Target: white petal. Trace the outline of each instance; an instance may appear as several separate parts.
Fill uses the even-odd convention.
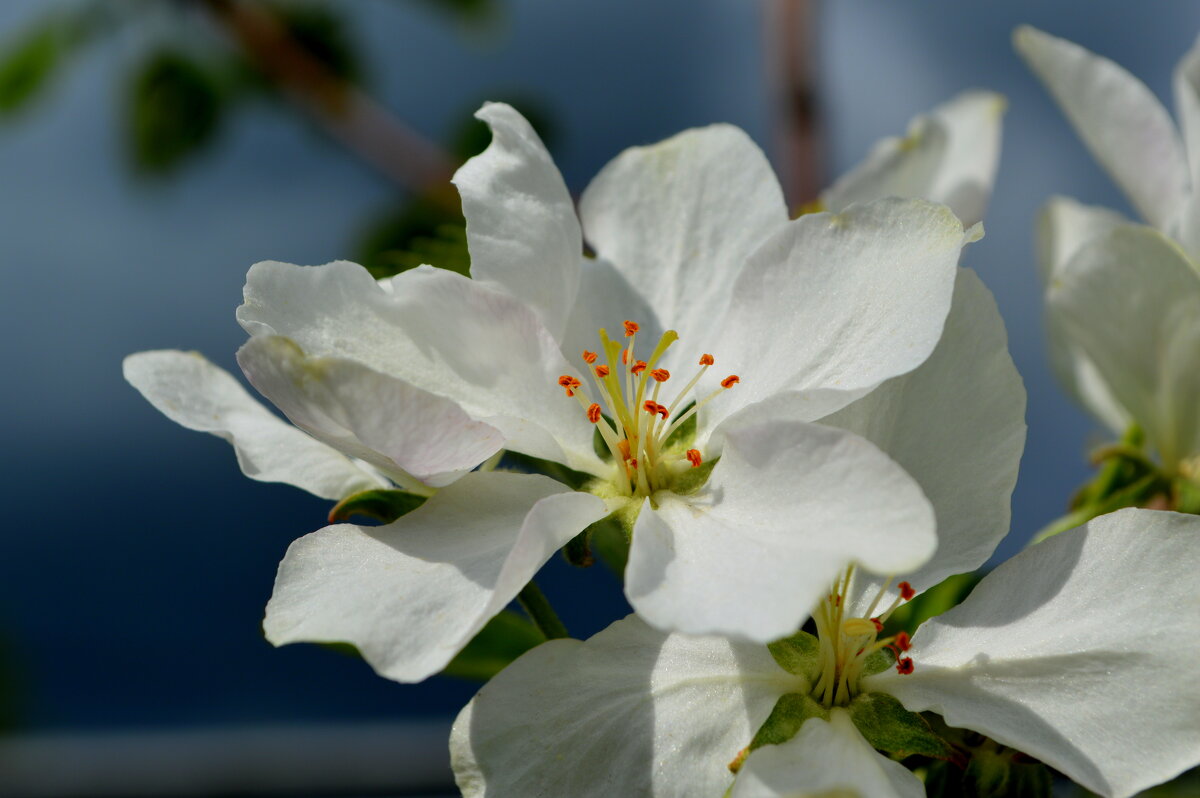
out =
[[[1038,219],[1037,242],[1040,274],[1046,291],[1052,290],[1062,269],[1085,244],[1128,222],[1119,214],[1101,207],[1083,205],[1065,197],[1054,197],[1045,205]],[[1122,434],[1130,423],[1129,414],[1112,394],[1111,389],[1092,361],[1071,337],[1053,307],[1047,307],[1046,326],[1051,364],[1062,383],[1081,405],[1117,434]]]
[[[532,306],[553,336],[560,338],[579,286],[579,263],[582,252],[581,234],[572,199],[557,168],[533,128],[516,110],[505,104],[487,103],[474,115],[491,127],[493,139],[489,147],[458,170],[453,179],[461,194],[473,279],[495,285]]]
[[[250,396],[232,376],[194,352],[160,350],[137,353],[126,357],[123,366],[124,376],[155,408],[177,423],[189,429],[211,433],[228,441],[234,446],[239,465],[246,476],[260,481],[290,484],[326,499],[339,500],[359,491],[388,486],[385,480],[357,466],[347,457],[281,420]]]
[[[990,292],[973,272],[960,268],[952,307],[941,342],[927,361],[910,374],[892,380],[821,423],[852,430],[878,446],[916,480],[936,510],[938,544],[935,556],[917,570],[904,576],[919,592],[951,575],[971,571],[983,564],[1009,529],[1011,497],[1025,440],[1025,390],[1008,352],[1003,322]],[[879,587],[867,588],[872,598]]]
[[[1149,223],[1162,228],[1170,222],[1189,190],[1187,164],[1179,137],[1169,114],[1145,84],[1118,65],[1075,44],[1024,25],[1014,33],[1015,48],[1054,97],[1086,146],[1130,198],[1131,202]]]
[[[351,642],[380,675],[402,682],[417,682],[441,670],[486,622],[511,602],[549,557],[583,528],[607,514],[603,502],[592,495],[567,491],[561,484],[540,475],[473,472],[437,493],[418,509],[385,526],[334,525],[294,541],[281,564],[263,625],[267,638],[275,645],[297,642]]]
[[[904,766],[876,752],[857,730],[847,711],[834,708],[828,722],[816,717],[806,721],[793,739],[780,745],[767,745],[752,752],[740,770],[730,798],[819,798],[832,795],[865,798],[925,798],[925,789],[921,781]]]
[[[1005,105],[1003,97],[993,92],[968,91],[935,108],[927,115],[919,115],[910,122],[908,134],[902,138],[886,138],[877,143],[863,163],[836,181],[821,197],[825,205],[831,211],[841,211],[851,204],[888,196],[917,197],[949,205],[966,227],[981,221],[990,195],[999,158],[1002,116]]]
[[[748,744],[781,695],[797,689],[797,679],[778,667],[763,646],[732,643],[723,639],[664,635],[630,615],[585,642],[558,639],[529,651],[487,684],[457,718],[451,736],[451,755],[458,785],[466,798],[576,798],[653,795],[659,797],[721,796],[733,778],[726,765]]]
[[[1194,194],[1196,186],[1200,186],[1200,40],[1198,40],[1179,63],[1174,73],[1174,89],[1177,113],[1184,138]]]
[[[1200,404],[1200,349],[1193,345],[1200,334],[1200,279],[1183,251],[1173,242],[1152,228],[1130,225],[1114,229],[1083,247],[1062,269],[1048,293],[1048,308],[1065,332],[1095,366],[1116,399],[1146,430],[1147,437],[1168,467],[1200,449],[1194,408]]]
[[[598,331],[602,328],[617,337],[622,333],[624,320],[635,320],[641,325],[637,340],[650,342],[652,348],[664,331],[655,311],[648,303],[611,264],[602,259],[584,259],[581,269],[581,283],[576,303],[568,319],[566,331],[562,339],[562,351],[568,361],[578,363],[583,350],[601,352]]]
[[[579,205],[586,238],[602,258],[606,258],[655,309],[663,324],[678,331],[685,346],[699,350],[713,342],[714,323],[728,302],[729,290],[749,254],[768,234],[787,223],[787,213],[780,187],[762,151],[740,130],[725,124],[684,132],[655,145],[628,149],[602,169],[585,191]]]
[[[275,335],[253,337],[238,351],[238,360],[250,382],[301,428],[335,448],[372,464],[410,489],[414,480],[435,487],[445,486],[475,467],[503,447],[504,438],[496,428],[473,420],[453,402],[351,361],[328,357],[310,358],[292,341]]]
[[[881,574],[912,570],[930,558],[936,544],[933,510],[915,482],[870,442],[842,430],[794,421],[754,422],[753,411],[726,424],[724,452],[705,486],[693,496],[654,495],[659,507],[644,506],[636,522],[626,574],[626,593],[635,610],[653,626],[695,634],[719,633],[766,643],[795,631],[846,565],[853,561]]]
[[[729,313],[714,351],[720,376],[736,372],[742,382],[715,402],[707,423],[712,426],[731,411],[785,390],[801,391],[808,401],[807,420],[816,420],[842,407],[892,377],[908,372],[925,360],[936,345],[950,307],[959,252],[966,241],[961,224],[948,208],[923,201],[891,198],[853,206],[839,214],[807,214],[794,221],[755,253],[735,286]]]
[[[390,290],[381,288],[362,267],[344,261],[310,268],[269,262],[254,265],[247,276],[244,304],[238,308],[238,319],[252,335],[274,334],[290,338],[311,356],[332,356],[351,360],[457,402],[470,416],[502,430],[509,448],[585,470],[603,470],[592,448],[593,431],[575,400],[566,398],[557,383],[559,375],[578,373],[563,359],[557,343],[528,306],[502,293],[447,271],[424,267],[402,273],[390,282]]]
[[[1195,588],[1200,564],[1200,518],[1172,513],[1128,509],[1092,520],[1085,527],[1055,536],[1016,556],[985,577],[963,604],[921,627],[913,639],[914,673],[904,677],[890,670],[867,681],[870,689],[891,692],[913,711],[935,710],[952,726],[973,729],[1046,762],[1095,792],[1115,798],[1124,798],[1199,763],[1200,684],[1193,675],[1200,656],[1200,597]]]

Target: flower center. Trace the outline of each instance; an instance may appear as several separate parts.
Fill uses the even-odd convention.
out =
[[[625,343],[612,340],[604,329],[599,330],[603,363],[598,353],[585,350],[582,355],[595,390],[596,401],[592,400],[579,380],[569,375],[559,377],[558,384],[583,407],[586,417],[597,429],[618,468],[616,486],[619,493],[633,497],[650,496],[656,491],[670,488],[680,474],[704,464],[701,452],[694,448],[686,448],[671,437],[704,405],[739,382],[737,375],[729,375],[720,382],[721,387],[704,397],[683,406],[689,395],[715,361],[710,353],[699,357],[699,369],[669,404],[660,403],[660,391],[671,378],[670,371],[657,366],[664,353],[679,337],[673,329],[664,333],[647,360],[639,360],[634,352],[639,325],[631,321],[624,321]]]
[[[878,664],[878,655],[889,649],[895,657],[895,667],[901,675],[913,673],[913,660],[904,654],[910,647],[909,635],[904,630],[883,638],[879,637],[889,616],[916,593],[907,580],[897,584],[900,594],[882,613],[874,615],[891,583],[891,577],[884,583],[863,617],[847,617],[847,607],[855,568],[851,564],[822,601],[813,616],[820,645],[819,659],[821,671],[812,691],[813,698],[827,707],[847,705],[860,691],[859,681],[865,676],[887,668]]]

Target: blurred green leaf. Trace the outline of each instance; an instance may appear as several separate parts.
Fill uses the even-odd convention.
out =
[[[418,198],[386,214],[372,223],[362,237],[356,258],[378,279],[391,276],[423,264],[427,264],[465,275],[469,274],[470,260],[466,242],[465,221],[460,214],[451,213],[444,205],[431,198]]]
[[[506,610],[490,620],[485,626],[449,664],[442,673],[446,675],[486,682],[519,656],[544,641],[546,637],[531,622],[513,612]]]
[[[394,521],[419,507],[426,501],[426,497],[400,490],[386,489],[377,489],[359,492],[343,499],[335,505],[328,515],[329,523],[347,521],[354,516],[365,516],[386,524]]]
[[[420,0],[423,4],[435,10],[455,17],[459,22],[477,26],[495,21],[499,15],[499,7],[495,0]]]
[[[61,50],[59,34],[55,26],[46,26],[27,34],[0,55],[0,112],[10,114],[23,108],[46,85],[59,63]]]
[[[463,114],[460,121],[447,138],[447,148],[451,155],[464,161],[482,152],[491,142],[491,133],[487,125],[474,117],[474,113],[486,101],[507,103],[520,112],[529,122],[548,149],[552,150],[558,139],[559,127],[555,122],[552,114],[543,104],[532,98],[513,92],[495,91],[470,106]]]
[[[334,12],[329,5],[301,4],[276,4],[274,8],[279,19],[299,45],[337,77],[350,82],[359,83],[363,77],[362,65],[357,55],[344,18]]]
[[[887,620],[884,634],[890,635],[901,629],[913,635],[921,623],[952,608],[962,602],[984,576],[981,572],[952,575],[942,582],[917,596],[912,600],[898,607]]]
[[[220,83],[215,74],[190,57],[172,49],[162,49],[150,56],[135,73],[130,100],[130,152],[135,166],[146,172],[162,174],[177,168],[188,158],[195,155],[214,139],[222,117],[223,101]]]

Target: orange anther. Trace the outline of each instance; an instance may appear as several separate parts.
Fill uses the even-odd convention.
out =
[[[635,375],[639,374],[647,368],[647,363],[644,361],[638,360],[630,368],[631,373]]]
[[[696,449],[689,449],[686,453],[686,457],[693,467],[698,467],[701,465],[702,461],[701,453]]]
[[[597,353],[586,350],[582,352],[583,359],[586,363],[591,364],[595,362],[597,358]]]
[[[650,372],[651,377],[658,382],[666,382],[670,377],[670,372],[665,369],[655,369]]]
[[[730,375],[721,381],[721,387],[727,389],[740,382],[740,378],[736,375]]]
[[[699,361],[699,365],[706,366],[710,366],[714,364],[714,359],[712,355],[706,353],[701,356]]]
[[[875,627],[876,632],[879,632],[883,630],[883,624],[879,618],[870,618],[871,621]]]
[[[587,408],[587,417],[590,422],[594,424],[598,423],[601,417],[601,408],[599,404],[593,403]]]
[[[916,594],[915,590],[908,581],[902,581],[897,586],[900,592],[902,599],[906,601],[911,600]]]
[[[610,372],[608,366],[602,364],[595,367],[595,373],[599,378],[603,378],[607,376]]]
[[[564,388],[568,397],[573,397],[575,394],[575,389],[580,386],[580,381],[577,379],[569,375],[561,375],[558,380],[558,384]]]
[[[622,351],[621,360],[622,364],[629,364],[631,357],[631,350],[627,349]]]
[[[913,660],[909,657],[904,657],[898,661],[896,668],[898,673],[902,675],[907,675],[912,673],[914,669]]]
[[[627,337],[631,337],[638,332],[640,328],[637,323],[629,320],[625,320],[624,323],[625,334]]]
[[[631,453],[629,444],[627,440],[618,440],[617,447],[622,456],[622,459],[628,461],[630,458]]]
[[[651,400],[644,401],[644,408],[648,413],[660,415],[664,420],[669,414],[668,408],[658,403]]]
[[[908,651],[911,647],[911,641],[909,635],[903,631],[899,631],[895,637],[894,645],[900,652]]]

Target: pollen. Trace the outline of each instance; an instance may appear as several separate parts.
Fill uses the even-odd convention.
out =
[[[903,657],[897,662],[896,669],[899,674],[906,675],[913,673],[914,669],[913,661],[911,657]]]
[[[583,350],[582,355],[583,360],[589,365],[595,362],[598,356],[597,353],[587,350]]]
[[[730,375],[721,381],[721,387],[725,389],[729,389],[740,382],[740,378],[736,375]]]
[[[624,322],[624,328],[626,337],[631,337],[637,333],[640,328],[637,323],[626,319]]]
[[[647,364],[645,361],[637,360],[630,368],[630,372],[634,375],[639,375],[647,369]]]
[[[879,618],[870,618],[871,621],[875,627],[875,631],[878,632],[882,631],[884,627],[883,623],[881,622]]]
[[[897,649],[902,652],[907,652],[911,647],[911,640],[906,631],[901,631],[896,634],[894,641],[894,644]]]
[[[699,365],[704,366],[709,366],[713,365],[715,361],[713,355],[705,353],[700,357],[699,361]]]
[[[581,382],[577,379],[569,375],[561,375],[558,380],[558,384],[565,389],[566,395],[572,398],[575,394],[575,390],[580,387]]]
[[[696,449],[689,449],[686,453],[686,457],[693,467],[699,467],[702,463],[702,457],[700,451]]]
[[[609,366],[602,364],[595,366],[595,373],[597,377],[602,378],[607,377],[610,372]]]
[[[660,416],[664,419],[668,417],[669,413],[668,409],[664,406],[652,400],[648,400],[644,402],[643,406],[646,411],[651,414],[656,414]]]
[[[905,601],[911,600],[916,594],[916,592],[909,582],[905,581],[901,581],[897,586],[900,592],[902,599]]]
[[[586,412],[587,417],[590,422],[594,424],[598,423],[601,417],[601,408],[599,404],[593,403],[589,405],[589,406]]]
[[[655,369],[650,372],[650,376],[656,381],[660,383],[667,381],[670,377],[670,373],[667,369],[663,369]]]

